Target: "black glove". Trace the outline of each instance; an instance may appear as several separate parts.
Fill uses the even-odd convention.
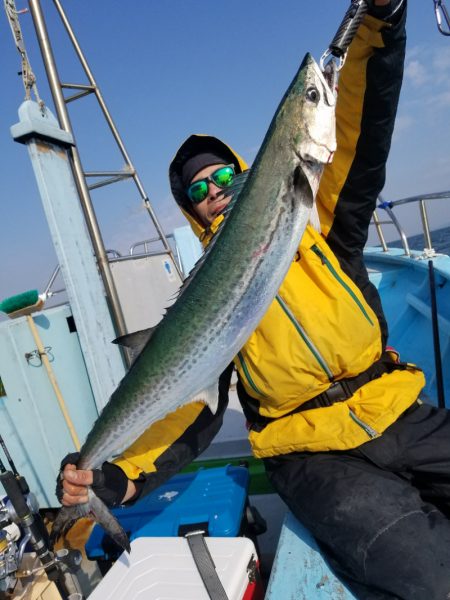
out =
[[[126,493],[128,485],[128,478],[122,469],[112,463],[104,462],[101,469],[93,469],[93,483],[91,487],[95,493],[108,507],[112,507],[120,505]],[[60,472],[57,479],[56,490],[56,496],[61,503],[64,492],[62,482],[63,481],[62,474],[64,467],[68,464],[77,464],[80,455],[77,452],[68,454],[62,461],[60,467]]]
[[[108,507],[112,507],[120,505],[126,493],[128,485],[128,478],[121,468],[111,463],[104,462],[101,469],[93,469],[93,481],[92,488],[95,493]]]

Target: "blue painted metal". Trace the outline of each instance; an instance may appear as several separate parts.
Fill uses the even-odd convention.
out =
[[[93,249],[86,227],[66,148],[72,142],[67,137],[67,132],[60,130],[57,121],[47,107],[42,112],[38,104],[30,100],[23,102],[19,109],[20,123],[10,129],[16,140],[27,145],[45,212],[75,321],[95,400],[99,410],[103,407],[125,373],[125,369],[119,347],[110,343],[116,337],[106,300],[103,285],[95,262]]]
[[[417,252],[412,252],[412,257],[406,257],[401,249],[390,249],[388,253],[384,253],[378,248],[368,248],[364,255],[370,278],[378,289],[389,326],[389,336],[388,343],[400,352],[401,360],[415,363],[424,370],[427,383],[421,395],[424,401],[437,405],[437,396],[432,327],[428,258]],[[450,257],[443,255],[433,258],[435,271],[437,308],[444,379],[444,390],[447,407],[450,407]]]
[[[68,132],[61,129],[51,113],[46,107],[41,108],[36,102],[30,101],[25,101],[19,109],[20,122],[14,125],[10,129],[11,133],[14,140],[21,143],[25,143],[33,138],[45,139],[53,142],[58,142],[64,146],[70,146],[74,145],[72,135]]]
[[[54,493],[56,477],[62,457],[75,449],[45,368],[36,354],[27,359],[26,355],[37,349],[25,317],[20,318],[0,323],[0,373],[7,396],[0,398],[0,432],[20,474],[25,476],[32,491],[36,494],[41,507],[59,505]],[[80,346],[79,339],[70,322],[72,314],[68,305],[48,309],[44,312],[35,314],[33,318],[44,346],[48,348],[48,357],[78,437],[83,441],[98,414]],[[8,463],[3,456],[3,463]]]
[[[357,600],[331,570],[317,546],[316,542],[307,529],[288,512],[284,520],[267,590],[264,600]]]

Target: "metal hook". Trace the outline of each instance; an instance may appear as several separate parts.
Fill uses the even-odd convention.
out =
[[[434,0],[435,12],[438,30],[440,31],[440,33],[446,36],[450,36],[450,16],[444,3],[443,0]],[[443,24],[444,20],[446,25],[446,30],[443,25]]]
[[[38,367],[42,365],[42,356],[46,354],[48,358],[51,363],[54,359],[52,352],[52,347],[47,345],[44,349],[44,352],[40,352],[36,349],[25,353],[25,358],[27,362],[30,366]]]
[[[322,72],[325,73],[327,69],[327,67],[330,68],[330,63],[334,63],[333,68],[338,72],[341,70],[345,62],[346,57],[347,53],[346,52],[342,55],[338,57],[334,56],[330,48],[328,48],[323,54],[320,59],[319,65]]]
[[[325,51],[320,60],[320,68],[324,73],[327,65],[326,60],[334,60],[337,62],[336,69],[338,71],[343,67],[348,49],[364,16],[367,12],[368,8],[367,0],[352,0],[337,31],[327,50]]]

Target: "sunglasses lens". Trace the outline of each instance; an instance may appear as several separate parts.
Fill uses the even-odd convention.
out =
[[[191,201],[195,204],[202,202],[208,195],[208,182],[211,181],[218,187],[225,188],[232,184],[234,177],[234,167],[230,165],[228,166],[221,167],[215,171],[208,177],[197,181],[191,184],[187,190],[187,194]]]
[[[200,180],[202,181],[195,182],[188,188],[187,193],[190,199],[194,203],[199,203],[203,201],[207,197],[208,193],[208,183],[204,180]]]
[[[214,172],[211,176],[211,178],[216,185],[221,188],[228,187],[233,182],[234,176],[234,170],[232,166],[227,166],[219,169]]]

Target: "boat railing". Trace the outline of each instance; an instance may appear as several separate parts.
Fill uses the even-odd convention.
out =
[[[107,256],[109,261],[112,261],[110,260],[121,258],[122,255],[116,250],[114,249],[108,249],[106,250],[106,254]]]
[[[158,242],[162,242],[159,237],[141,241],[134,244],[130,247],[128,254],[123,255],[118,251],[111,248],[105,250],[109,262],[116,262],[161,255],[167,255],[167,251],[163,248],[158,249],[154,248],[152,250],[151,245],[155,246]],[[55,281],[60,272],[60,265],[58,264],[55,268],[44,290],[43,294],[48,298],[66,291],[65,287],[58,289],[52,289]],[[178,269],[180,267],[180,261],[176,245],[174,243],[174,256],[177,262]],[[167,234],[166,239],[170,240],[174,238],[174,234]],[[143,252],[135,252],[139,248],[143,247]]]
[[[419,210],[422,224],[422,232],[425,244],[424,251],[427,255],[432,255],[435,253],[433,249],[427,209],[426,202],[434,200],[450,199],[450,191],[439,192],[414,196],[392,201],[385,201],[380,195],[378,199],[378,204],[373,214],[373,222],[382,248],[384,252],[388,252],[388,246],[386,242],[384,233],[383,226],[388,225],[393,225],[398,232],[401,244],[406,256],[411,256],[411,252],[406,234],[393,210],[397,206],[409,204],[418,203]],[[390,219],[381,221],[377,213],[378,209],[384,210]]]
[[[160,254],[162,250],[154,249],[155,245],[161,242],[160,237],[155,237],[137,242],[130,247],[129,251],[129,255],[143,254],[148,255],[156,254]],[[172,234],[165,234],[165,238],[173,242],[174,238],[173,232]],[[136,253],[136,249],[143,247],[143,251]]]
[[[121,258],[121,260],[142,257],[155,256],[167,254],[166,248],[161,248],[161,239],[158,237],[148,239],[137,242],[129,248],[129,255]],[[171,247],[173,256],[177,264],[177,267],[181,273],[182,266],[177,244],[175,242],[175,237],[173,233],[165,234],[166,241],[167,240]],[[137,252],[138,248],[143,248],[143,251]],[[158,249],[158,243],[160,247]]]

